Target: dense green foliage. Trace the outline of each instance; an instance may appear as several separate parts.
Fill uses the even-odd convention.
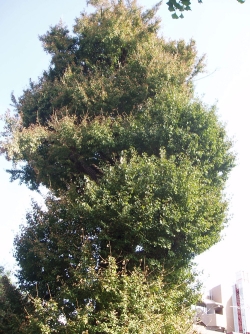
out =
[[[27,217],[27,223],[15,239],[15,255],[20,267],[18,275],[20,286],[29,296],[30,304],[35,307],[23,332],[51,333],[188,333],[192,317],[189,308],[196,298],[195,276],[192,272],[192,259],[219,240],[221,231],[225,225],[227,205],[223,192],[228,175],[234,164],[234,157],[223,126],[218,120],[215,108],[209,108],[194,97],[192,78],[203,70],[203,58],[198,58],[194,41],[187,44],[182,41],[166,41],[158,36],[159,22],[155,15],[158,6],[145,12],[133,2],[126,4],[119,2],[96,3],[96,11],[91,14],[83,13],[76,22],[73,35],[61,24],[51,28],[41,39],[45,50],[51,55],[51,65],[36,82],[32,82],[19,99],[11,96],[17,112],[14,116],[6,114],[6,128],[0,150],[17,166],[10,171],[12,180],[18,179],[34,190],[44,184],[50,191],[46,201],[46,210],[35,204]]]
[[[193,315],[189,308],[191,304],[197,301],[196,285],[191,285],[194,281],[194,276],[185,270],[182,274],[182,282],[166,284],[167,273],[163,270],[156,275],[146,267],[135,268],[131,271],[127,271],[127,261],[123,262],[121,266],[117,265],[116,260],[111,256],[102,261],[104,265],[97,270],[96,262],[92,255],[89,240],[85,239],[78,253],[82,257],[76,261],[75,255],[66,257],[61,256],[61,260],[70,263],[66,275],[53,267],[54,262],[48,264],[40,274],[45,276],[40,281],[47,281],[47,291],[50,296],[35,297],[33,301],[35,310],[27,326],[23,328],[22,333],[87,333],[91,334],[116,333],[166,333],[170,334],[183,333],[192,333]],[[55,297],[50,289],[55,282],[55,273],[57,277],[58,291]],[[58,263],[57,251],[53,249],[54,260]],[[39,264],[33,271],[39,273]],[[56,234],[52,240],[59,239]]]
[[[4,272],[3,268],[0,268],[0,334],[14,334],[20,332],[24,326],[26,320],[25,305],[24,307],[25,301],[22,295],[16,287],[12,284],[8,275]]]
[[[167,4],[168,6],[168,10],[171,12],[175,12],[172,14],[172,18],[176,19],[180,18],[184,18],[183,13],[185,11],[190,11],[191,9],[191,0],[168,0]],[[238,2],[242,4],[245,3],[245,0],[237,0]],[[198,3],[202,3],[204,1],[202,0],[197,0]]]

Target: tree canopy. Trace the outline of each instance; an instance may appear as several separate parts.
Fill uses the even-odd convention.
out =
[[[45,51],[51,55],[50,66],[36,82],[30,81],[30,85],[17,100],[12,94],[15,114],[6,113],[1,150],[15,166],[10,172],[12,180],[18,180],[36,191],[43,184],[50,192],[46,200],[46,210],[34,203],[24,226],[15,240],[15,255],[20,267],[18,275],[20,288],[28,293],[34,305],[27,332],[48,333],[52,331],[60,333],[128,333],[188,333],[191,316],[188,310],[196,298],[192,259],[218,241],[226,222],[227,202],[224,196],[225,183],[234,163],[234,155],[223,125],[219,122],[215,107],[208,107],[195,97],[192,79],[204,69],[204,57],[198,57],[194,41],[166,41],[158,35],[160,21],[156,17],[158,5],[146,12],[134,2],[93,3],[97,9],[91,15],[83,12],[77,20],[72,35],[61,22],[40,37]],[[178,320],[178,314],[184,318]]]

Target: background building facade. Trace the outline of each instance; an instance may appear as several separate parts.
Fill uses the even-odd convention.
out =
[[[197,324],[195,327],[198,333],[202,334],[204,333],[211,334],[220,332],[224,333],[237,334],[237,333],[250,334],[250,277],[248,273],[244,272],[240,272],[236,274],[236,281],[233,286],[219,285],[211,289],[206,297],[197,307]]]

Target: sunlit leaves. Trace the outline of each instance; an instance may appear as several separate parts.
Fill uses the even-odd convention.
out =
[[[146,332],[151,334],[155,333],[176,334],[184,333],[189,334],[193,333],[192,329],[193,315],[189,308],[191,303],[195,303],[199,296],[193,292],[190,286],[193,282],[193,276],[188,270],[182,273],[182,278],[179,284],[167,284],[164,278],[169,275],[163,269],[156,278],[147,268],[138,267],[129,272],[126,268],[126,263],[123,263],[123,267],[119,270],[114,258],[110,255],[105,261],[106,269],[95,270],[93,263],[88,269],[88,273],[83,273],[80,268],[75,270],[78,278],[75,285],[69,290],[66,284],[61,287],[61,294],[67,298],[67,303],[75,304],[75,311],[69,315],[67,311],[67,304],[53,297],[45,302],[38,296],[32,300],[35,310],[22,333],[28,333],[32,331],[38,333],[100,333],[104,334],[113,333],[141,333]],[[194,290],[198,287],[194,285]],[[183,302],[188,299],[188,303]],[[85,299],[81,300],[84,295]]]

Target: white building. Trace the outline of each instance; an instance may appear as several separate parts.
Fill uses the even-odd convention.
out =
[[[208,296],[197,306],[197,325],[194,326],[198,333],[203,334],[211,334],[221,332],[221,333],[236,334],[241,333],[246,334],[250,334],[250,276],[244,272],[239,272],[236,276],[236,282],[233,286],[219,285],[211,289]]]

